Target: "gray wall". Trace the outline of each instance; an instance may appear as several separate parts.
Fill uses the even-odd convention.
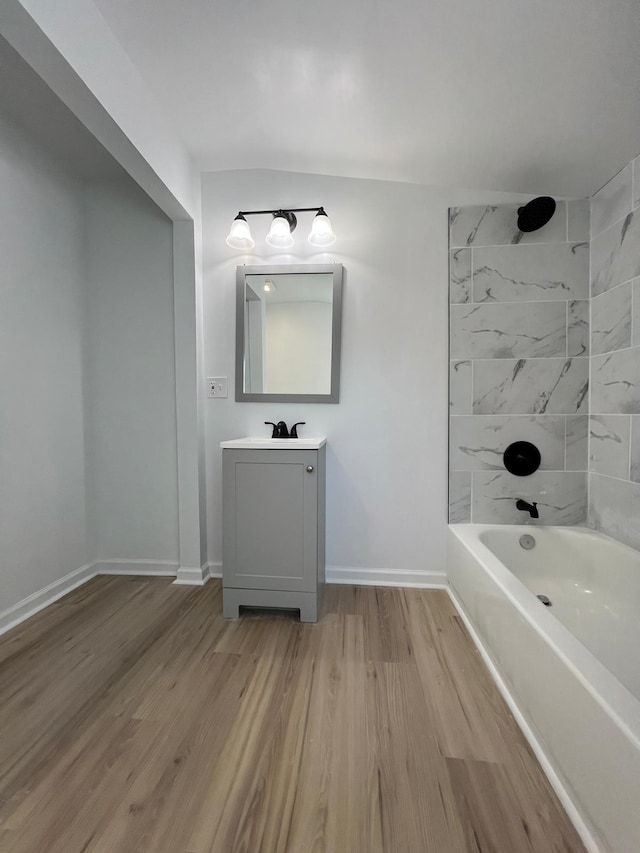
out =
[[[515,509],[515,498],[539,502],[540,524],[575,524],[587,520],[587,455],[589,344],[589,205],[585,200],[559,204],[550,223],[535,233],[521,235],[516,226],[518,204],[450,209],[450,522],[530,523],[530,516]],[[537,444],[542,456],[541,470],[526,478],[512,476],[503,468],[502,455],[510,442],[524,440]]]
[[[591,526],[628,544],[640,549],[640,158],[636,158],[591,198],[591,348],[591,381],[589,477],[589,520]]]
[[[175,362],[174,357],[173,224],[131,179],[92,183],[86,189],[87,314],[86,395],[87,477],[92,558],[100,560],[145,560],[178,563],[178,523]]]
[[[0,255],[1,261],[0,364],[0,614],[22,600],[84,565],[88,560],[85,536],[85,503],[82,365],[85,264],[82,185],[67,174],[58,161],[0,112]]]

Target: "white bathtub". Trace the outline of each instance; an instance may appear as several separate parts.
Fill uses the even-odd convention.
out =
[[[448,573],[453,598],[495,670],[525,731],[587,844],[589,850],[616,853],[640,853],[640,553],[600,534],[581,528],[486,525],[451,525],[449,530]],[[536,546],[525,551],[518,542],[523,533],[534,537]],[[545,607],[536,595],[547,595],[553,606]]]

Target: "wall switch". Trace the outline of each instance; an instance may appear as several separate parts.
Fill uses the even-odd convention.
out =
[[[207,382],[208,398],[228,398],[228,384],[227,377],[208,377]]]

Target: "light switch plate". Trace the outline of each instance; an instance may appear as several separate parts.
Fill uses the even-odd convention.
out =
[[[228,382],[227,377],[208,377],[207,382],[208,398],[228,398]]]

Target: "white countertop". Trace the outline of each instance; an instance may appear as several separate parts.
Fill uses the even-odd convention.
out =
[[[277,449],[306,450],[319,449],[326,444],[326,437],[292,438],[286,439],[259,436],[255,437],[247,437],[220,442],[220,447],[224,449]]]

